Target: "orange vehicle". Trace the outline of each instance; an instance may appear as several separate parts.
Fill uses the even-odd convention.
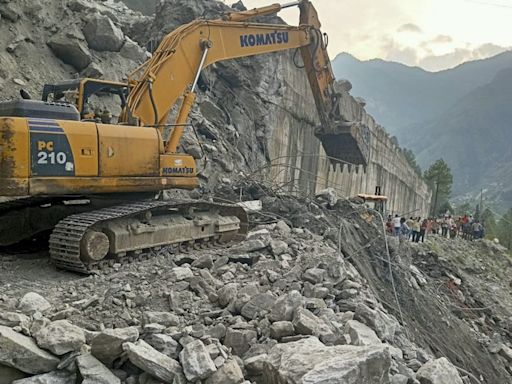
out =
[[[334,77],[316,11],[308,0],[302,0],[283,5],[276,4],[248,11],[228,13],[218,20],[199,19],[176,29],[165,37],[150,59],[128,76],[128,84],[90,80],[45,86],[44,101],[22,100],[0,103],[0,195],[18,199],[0,205],[0,244],[10,244],[45,230],[52,230],[49,242],[50,258],[59,267],[88,274],[97,268],[148,253],[163,246],[200,246],[243,238],[247,228],[247,218],[242,208],[199,202],[180,203],[157,201],[152,199],[158,191],[175,188],[192,189],[198,186],[197,169],[194,157],[177,151],[195,97],[198,80],[203,69],[218,61],[292,49],[300,50],[321,123],[317,133],[329,155],[343,157],[343,153],[362,163],[366,162],[369,144],[364,141],[364,134],[347,128],[340,117],[338,96],[334,90]],[[100,91],[117,92],[121,100],[122,112],[117,125],[92,118],[84,109],[89,95]],[[292,5],[300,7],[300,24],[295,26],[254,23],[249,21],[252,17],[272,14]],[[61,103],[56,95],[72,89],[76,91],[74,103]],[[175,123],[168,124],[170,110],[182,99]],[[47,101],[50,93],[54,94],[54,102]],[[165,135],[170,126],[170,136]]]

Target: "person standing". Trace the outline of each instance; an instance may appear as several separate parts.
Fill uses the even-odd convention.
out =
[[[393,220],[394,232],[394,233],[397,238],[400,234],[401,224],[401,219],[399,215],[397,214],[395,214],[395,216]]]
[[[412,241],[414,242],[418,242],[419,240],[421,227],[421,223],[420,222],[421,218],[419,217],[412,222]]]
[[[405,217],[400,219],[399,236],[399,243],[401,243],[409,238],[410,229],[406,223]]]
[[[429,224],[429,220],[425,218],[422,222],[420,228],[420,232],[419,237],[421,240],[421,242],[424,242],[426,232],[427,232]]]

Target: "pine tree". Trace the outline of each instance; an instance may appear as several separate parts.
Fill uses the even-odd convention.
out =
[[[451,170],[447,164],[443,159],[439,159],[430,166],[424,173],[424,179],[433,192],[431,206],[432,215],[436,215],[440,213],[440,207],[446,208],[448,201],[451,194],[451,190],[453,182],[453,178]]]

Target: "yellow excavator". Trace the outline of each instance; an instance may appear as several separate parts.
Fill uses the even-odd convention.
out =
[[[171,202],[152,199],[158,191],[175,188],[192,189],[198,186],[196,162],[192,156],[177,151],[194,100],[201,71],[209,65],[218,61],[293,49],[300,50],[304,66],[314,97],[321,125],[316,132],[328,154],[366,165],[369,145],[366,133],[357,131],[340,117],[338,97],[334,89],[334,78],[326,48],[326,36],[321,33],[317,13],[309,0],[302,0],[283,5],[276,4],[247,11],[228,13],[216,20],[199,19],[178,28],[165,37],[149,60],[129,75],[127,84],[88,79],[45,86],[42,101],[23,99],[0,103],[0,196],[17,198],[0,205],[0,245],[10,244],[45,230],[51,230],[49,245],[50,258],[57,267],[84,273],[91,273],[106,266],[142,257],[162,247],[182,249],[189,247],[203,247],[244,238],[248,224],[246,213],[240,207],[202,202]],[[86,108],[87,97],[100,91],[117,94],[120,98],[122,111],[117,125],[92,118]],[[254,23],[247,20],[257,16],[269,15],[294,5],[300,8],[300,26]],[[75,103],[63,103],[58,101],[67,89],[75,91]],[[181,104],[174,124],[168,124],[170,110],[181,99]]]

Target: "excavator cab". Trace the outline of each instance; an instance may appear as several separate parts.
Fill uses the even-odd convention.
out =
[[[121,110],[125,107],[129,89],[128,84],[120,82],[111,81],[87,78],[64,81],[54,84],[46,84],[43,89],[42,96],[42,101],[47,102],[62,102],[75,105],[79,113],[82,120],[93,120],[95,117],[102,118],[90,107],[89,102],[93,96],[99,96],[112,95],[119,98],[116,102]]]

